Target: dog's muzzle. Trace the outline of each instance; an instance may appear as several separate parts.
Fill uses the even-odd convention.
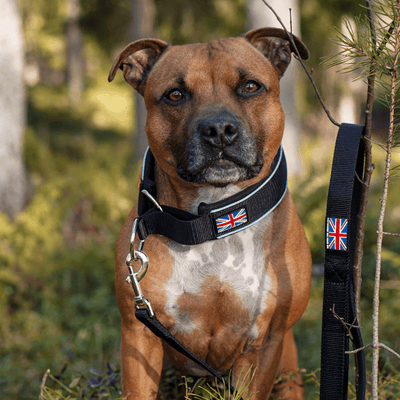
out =
[[[259,156],[255,138],[251,133],[246,130],[236,117],[228,113],[207,115],[194,125],[194,129],[189,137],[184,150],[184,159],[178,163],[177,173],[183,179],[190,182],[204,183],[216,186],[226,186],[227,184],[246,180],[256,176],[260,171],[263,165],[263,158]]]

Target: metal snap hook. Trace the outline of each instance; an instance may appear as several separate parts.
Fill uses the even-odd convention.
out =
[[[135,262],[137,260],[135,257],[134,241],[135,241],[136,234],[138,222],[138,218],[135,218],[132,228],[130,242],[130,252],[131,260],[132,258]],[[138,251],[142,251],[144,244],[144,240],[141,240],[139,244],[139,246]]]
[[[140,260],[141,264],[139,269],[136,273],[135,271],[134,274],[138,282],[140,282],[148,271],[149,259],[147,255],[142,251],[138,250],[136,251],[135,249],[134,254],[133,261],[137,261]],[[131,267],[132,259],[131,255],[129,253],[126,260],[128,267]]]
[[[126,263],[128,267],[129,273],[126,279],[126,282],[131,285],[134,292],[135,297],[133,301],[135,307],[138,309],[143,306],[146,307],[149,313],[150,317],[154,317],[154,313],[151,306],[149,301],[143,297],[143,295],[139,283],[144,277],[148,270],[149,262],[149,258],[142,250],[144,240],[140,242],[139,250],[134,250],[134,242],[136,233],[137,223],[137,219],[135,219],[133,224],[131,236],[130,251],[126,258]],[[132,266],[132,262],[140,261],[141,263],[139,270],[134,273]]]

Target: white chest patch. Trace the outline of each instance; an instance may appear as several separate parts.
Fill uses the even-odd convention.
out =
[[[200,291],[208,277],[227,284],[241,300],[242,307],[249,310],[251,321],[254,322],[258,314],[263,311],[270,286],[270,279],[265,271],[263,243],[263,236],[271,221],[272,216],[269,215],[256,224],[250,227],[225,238],[193,246],[182,245],[171,241],[169,245],[169,250],[174,259],[173,273],[166,286],[167,297],[166,312],[172,314],[175,320],[174,332],[189,333],[196,328],[189,315],[180,312],[177,302],[179,296],[185,293],[201,295]],[[247,332],[251,336],[257,336],[256,324],[252,324],[251,332]],[[228,196],[233,195],[231,190]],[[203,197],[202,201],[208,201]]]

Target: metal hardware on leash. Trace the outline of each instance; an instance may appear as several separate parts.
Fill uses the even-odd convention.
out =
[[[147,190],[144,189],[140,191],[158,208],[162,213],[163,211],[163,210],[159,203],[157,201]]]
[[[133,302],[136,308],[146,307],[149,313],[150,317],[154,317],[154,313],[151,306],[149,301],[143,297],[143,295],[139,283],[143,278],[147,272],[149,263],[149,258],[142,250],[144,242],[142,239],[139,246],[139,250],[134,250],[134,242],[136,233],[137,223],[137,219],[135,219],[133,225],[131,237],[130,249],[130,253],[126,256],[126,263],[128,267],[129,273],[126,279],[127,283],[132,285],[135,297]],[[141,265],[138,271],[134,273],[132,266],[132,262],[138,261],[140,259]]]
[[[136,259],[135,256],[134,243],[137,229],[138,219],[136,218],[133,223],[130,241],[130,252],[128,256],[126,257],[130,256],[132,261],[137,261],[137,257]],[[142,251],[144,243],[144,240],[141,240],[139,246],[138,251]]]

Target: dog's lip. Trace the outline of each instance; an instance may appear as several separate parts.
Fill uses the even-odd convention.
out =
[[[229,171],[239,171],[237,170],[245,171],[248,169],[247,168],[232,161],[224,159],[218,159],[206,168],[204,169],[204,173],[206,173],[209,171],[214,171],[218,170],[222,173],[229,174]]]
[[[204,184],[209,184],[217,186],[224,186],[231,183],[247,180],[257,176],[263,167],[263,162],[259,160],[254,166],[246,166],[225,158],[217,157],[205,165],[201,170],[195,171],[188,171],[181,165],[178,166],[177,171],[178,175],[184,180],[190,182]]]
[[[237,159],[227,154],[222,150],[217,156],[211,159],[206,167],[206,168],[219,167],[226,167],[226,166],[242,168],[248,168],[239,158]]]
[[[215,169],[227,170],[228,169],[247,169],[247,167],[239,162],[234,161],[228,158],[224,155],[222,151],[215,157],[211,158],[199,168],[195,170],[191,170],[190,168],[186,169],[182,165],[178,168],[179,174],[184,173],[195,176],[196,175],[201,175],[210,170]]]
[[[234,162],[227,159],[221,158],[219,158],[213,162],[214,165],[223,167],[228,166],[240,166],[235,163]],[[212,164],[211,166],[213,166]]]

